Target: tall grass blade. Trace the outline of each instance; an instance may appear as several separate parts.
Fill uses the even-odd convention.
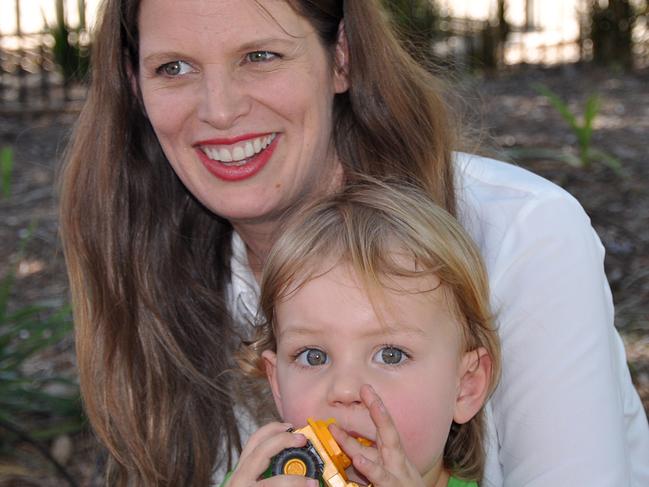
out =
[[[3,198],[7,198],[11,196],[12,188],[12,180],[14,165],[14,157],[13,148],[7,146],[0,148],[0,186]]]

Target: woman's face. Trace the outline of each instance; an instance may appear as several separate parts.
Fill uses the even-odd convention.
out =
[[[284,0],[142,0],[139,17],[140,62],[138,79],[147,115],[174,170],[189,190],[210,210],[234,223],[271,222],[293,203],[334,185],[340,166],[331,143],[333,97],[347,89],[347,78],[337,69],[309,22],[299,16]]]

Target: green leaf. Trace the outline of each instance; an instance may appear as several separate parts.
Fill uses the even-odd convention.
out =
[[[575,133],[578,133],[581,129],[575,115],[570,110],[568,104],[563,101],[559,96],[544,85],[537,84],[534,85],[534,89],[541,94],[546,97],[552,106],[559,112],[562,117],[570,126]]]
[[[12,177],[14,165],[14,157],[13,148],[7,146],[0,149],[0,180],[1,184],[0,186],[3,197],[8,197],[11,195],[12,181]]]
[[[609,154],[605,152],[598,149],[592,149],[591,157],[597,160],[613,171],[617,176],[623,177],[627,177],[627,175],[622,164],[620,160]]]
[[[82,429],[85,421],[80,415],[79,417],[62,422],[54,423],[56,425],[45,428],[33,430],[30,433],[34,439],[43,440],[54,438],[61,435],[75,433]]]
[[[513,160],[521,160],[542,159],[553,160],[566,163],[579,168],[581,165],[580,159],[572,153],[559,149],[537,148],[528,148],[522,147],[520,148],[511,148],[506,150],[506,153],[509,158]]]
[[[601,106],[599,98],[597,95],[590,95],[586,102],[586,106],[584,115],[585,125],[591,126],[594,120],[599,112]]]
[[[48,437],[59,432],[72,432],[81,429],[83,422],[78,384],[69,378],[55,375],[47,371],[27,372],[23,364],[48,348],[60,342],[73,331],[71,309],[69,305],[52,307],[41,304],[28,304],[16,310],[8,311],[8,304],[15,278],[15,271],[11,270],[0,283],[0,418],[10,423],[19,425],[25,430],[37,436]],[[25,238],[21,239],[18,251],[19,260],[23,257],[27,244],[33,233],[36,223],[32,222]],[[0,452],[12,440],[3,434],[0,438]]]

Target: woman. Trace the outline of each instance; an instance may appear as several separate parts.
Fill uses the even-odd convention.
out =
[[[401,50],[375,1],[293,0],[106,0],[96,31],[93,82],[73,140],[62,177],[62,230],[74,299],[80,379],[88,417],[115,461],[114,477],[123,485],[208,485],[216,461],[226,468],[244,440],[248,411],[232,396],[231,353],[251,332],[245,316],[256,307],[256,278],[286,209],[338,188],[352,171],[407,180],[423,187],[438,204],[456,215],[481,248],[486,262],[503,348],[503,380],[487,407],[488,428],[486,486],[649,485],[649,434],[645,415],[629,378],[621,342],[614,329],[611,297],[602,268],[603,250],[580,206],[562,190],[524,171],[495,161],[453,153],[459,146],[441,88]]]

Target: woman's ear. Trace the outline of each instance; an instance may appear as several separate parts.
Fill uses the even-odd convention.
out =
[[[283,417],[283,411],[280,392],[277,380],[277,358],[276,353],[270,350],[265,350],[262,354],[262,358],[264,362],[266,374],[270,385],[276,407],[280,417]]]
[[[454,421],[459,424],[466,423],[478,413],[486,400],[490,388],[491,382],[492,361],[490,356],[485,348],[483,347],[467,352],[463,355],[460,366],[460,371],[454,416]]]
[[[342,93],[348,90],[349,86],[349,53],[348,42],[343,19],[339,24],[335,49],[334,58],[334,89],[336,93]]]
[[[145,107],[137,76],[132,67],[130,63],[126,63],[125,67],[129,82],[132,94],[136,98],[138,102],[142,112],[145,118],[148,118]]]
[[[134,96],[138,97],[139,93],[139,86],[138,82],[137,75],[134,71],[132,64],[127,61],[124,61],[124,68],[129,81],[132,93]]]

